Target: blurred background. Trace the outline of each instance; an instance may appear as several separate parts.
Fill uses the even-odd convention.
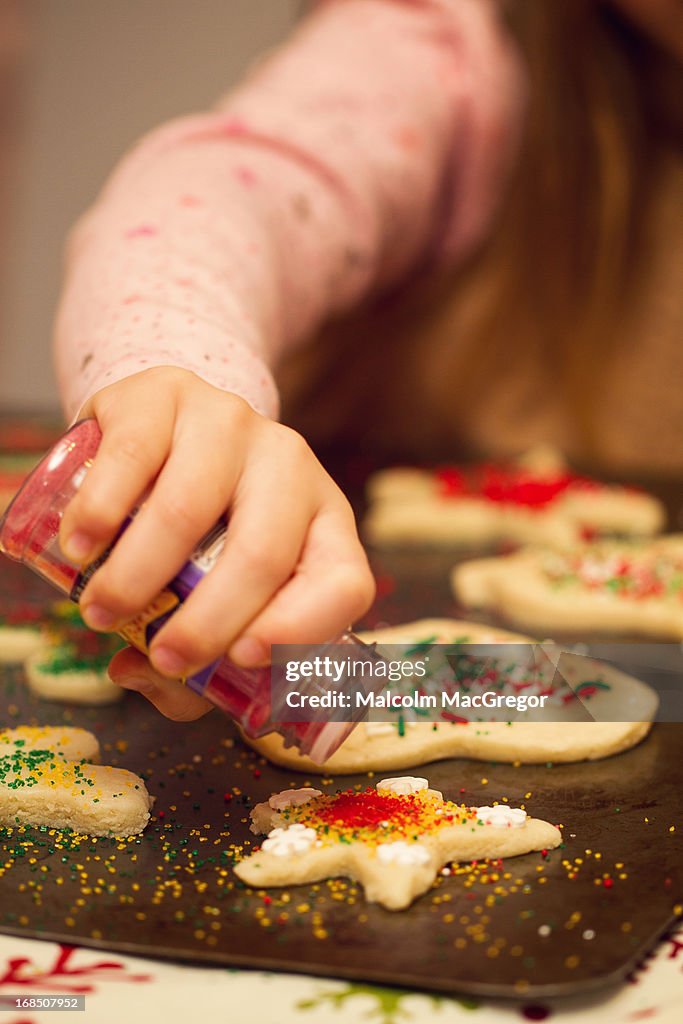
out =
[[[117,158],[145,131],[171,117],[207,108],[263,52],[283,37],[302,5],[298,0],[51,0],[0,0],[0,408],[41,412],[58,408],[51,361],[51,324],[59,289],[62,247],[70,225],[91,202]]]

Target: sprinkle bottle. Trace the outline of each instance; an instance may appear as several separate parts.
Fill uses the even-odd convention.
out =
[[[85,569],[69,562],[62,553],[58,538],[63,513],[80,486],[96,454],[102,434],[94,419],[86,419],[75,424],[44,457],[26,480],[0,521],[0,551],[12,559],[21,562],[77,603],[91,576],[107,557],[110,549]],[[339,747],[355,726],[355,721],[329,722],[325,708],[309,709],[307,721],[286,721],[285,689],[271,686],[271,668],[241,669],[226,658],[218,660],[185,680],[187,685],[233,718],[250,737],[257,737],[276,730],[283,738],[286,746],[294,746],[317,762],[323,762]],[[223,547],[227,523],[219,521],[199,543],[191,557],[147,609],[121,626],[119,632],[132,645],[145,654],[153,637],[213,566]],[[342,646],[349,665],[355,660],[379,659],[379,655],[350,633],[344,633],[328,646]],[[348,681],[344,677],[337,683],[325,681],[325,688],[343,690]],[[324,656],[325,648],[317,647],[315,654]],[[132,522],[133,512],[123,525],[122,530]]]

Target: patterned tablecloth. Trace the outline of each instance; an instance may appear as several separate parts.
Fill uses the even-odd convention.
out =
[[[193,1009],[205,1020],[257,1021],[261,1024],[340,1024],[367,1022],[371,1024],[460,1024],[503,1024],[507,1022],[556,1020],[560,1024],[628,1024],[655,1019],[659,1024],[680,1024],[683,999],[683,928],[667,938],[625,987],[597,997],[542,1003],[502,1003],[475,1001],[304,976],[214,968],[203,968],[117,955],[0,935],[0,1024],[75,1024],[88,1020],[103,1024],[156,1019],[168,1024],[185,1024]],[[2,997],[19,994],[28,999],[45,995],[85,994],[85,1012],[46,1012],[24,1009],[15,1011],[2,1005]]]

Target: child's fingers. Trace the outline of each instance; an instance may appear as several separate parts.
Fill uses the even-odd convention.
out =
[[[216,564],[155,638],[150,653],[151,661],[159,671],[169,675],[187,674],[223,655],[232,641],[261,610],[295,570],[315,508],[304,468],[297,474],[290,459],[280,450],[277,458],[263,467],[258,460],[240,481],[238,499],[231,512],[225,547]]]
[[[126,621],[145,608],[177,573],[199,541],[224,513],[232,495],[241,467],[240,454],[226,459],[234,433],[230,419],[224,415],[222,424],[194,416],[175,430],[177,436],[170,454],[154,485],[152,492],[133,522],[118,541],[106,562],[95,574],[83,593],[80,603],[85,620],[94,628],[111,629],[119,622]]]
[[[145,656],[131,648],[126,648],[114,656],[108,669],[111,680],[121,687],[139,692],[144,696],[165,716],[176,721],[190,721],[201,717],[214,707],[211,703],[177,680],[172,680],[159,676],[153,669]]]
[[[300,564],[295,575],[275,596],[262,613],[249,623],[244,632],[229,649],[229,657],[239,664],[249,667],[267,663],[272,643],[320,643],[334,638],[347,629],[351,623],[365,612],[372,602],[375,592],[375,583],[364,552],[357,538],[350,510],[326,507],[313,521]]]
[[[120,410],[116,418],[104,417],[99,420],[103,435],[96,457],[77,493],[65,511],[60,530],[60,545],[66,556],[79,565],[89,562],[113,540],[122,522],[141,497],[162,466],[168,454],[173,433],[173,403],[140,403],[139,407]]]

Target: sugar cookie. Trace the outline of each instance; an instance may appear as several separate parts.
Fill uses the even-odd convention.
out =
[[[14,728],[4,729],[0,727],[0,756],[14,753],[18,750],[27,751],[46,749],[52,750],[66,760],[97,762],[100,758],[100,748],[98,740],[92,733],[80,728],[65,726],[54,727],[50,726],[38,727],[21,726]]]
[[[582,631],[620,634],[633,633],[673,640],[683,639],[683,533],[640,541],[601,541],[583,545],[564,552],[549,551],[542,548],[530,548],[508,556],[474,560],[457,565],[451,575],[452,588],[458,600],[469,606],[495,609],[507,618],[528,628],[544,631]]]
[[[441,869],[450,862],[514,856],[558,847],[562,840],[560,831],[546,821],[529,817],[523,808],[512,808],[504,804],[477,808],[453,803],[418,778],[409,793],[408,778],[382,780],[375,789],[349,790],[330,795],[318,795],[275,811],[270,801],[257,805],[252,812],[252,831],[268,834],[258,849],[236,865],[235,872],[249,886],[262,887],[306,884],[338,876],[349,877],[363,885],[366,899],[390,910],[403,910],[433,885]]]
[[[44,612],[31,604],[14,600],[6,594],[0,597],[0,664],[20,664],[32,654],[41,649],[45,643],[44,628]]]
[[[89,764],[86,759],[98,756],[99,747],[94,736],[82,730],[58,727],[35,730],[25,727],[0,732],[0,826],[28,825],[52,828],[99,836],[130,836],[141,832],[149,820],[152,801],[141,778],[125,769]]]
[[[275,732],[255,740],[244,736],[245,741],[274,763],[305,773],[341,775],[369,771],[394,771],[454,757],[524,763],[571,762],[604,758],[631,748],[647,735],[657,711],[657,696],[650,687],[611,666],[578,656],[566,671],[572,686],[579,693],[589,712],[594,708],[597,721],[559,721],[469,722],[446,720],[435,722],[410,721],[395,713],[387,712],[387,722],[361,722],[337,751],[321,766],[286,745]],[[429,643],[466,643],[483,644],[532,642],[529,637],[466,621],[439,619],[424,620],[359,635],[367,642],[424,644]],[[615,719],[625,712],[630,721],[609,721],[613,706]]]
[[[409,542],[444,544],[484,545],[497,542],[538,543],[561,547],[579,541],[586,531],[592,534],[651,535],[662,529],[665,519],[663,505],[651,495],[621,486],[604,484],[569,472],[559,456],[547,452],[533,453],[510,466],[486,464],[465,468],[445,467],[432,471],[403,468],[384,470],[371,477],[368,486],[369,509],[362,529],[369,542],[379,544]]]
[[[122,699],[125,691],[109,679],[107,667],[114,654],[125,645],[117,634],[95,633],[86,627],[78,612],[78,607],[70,602],[58,602],[52,607],[50,623],[43,635],[43,645],[24,660],[24,670],[29,689],[41,699],[72,704],[99,706],[114,703]]]

